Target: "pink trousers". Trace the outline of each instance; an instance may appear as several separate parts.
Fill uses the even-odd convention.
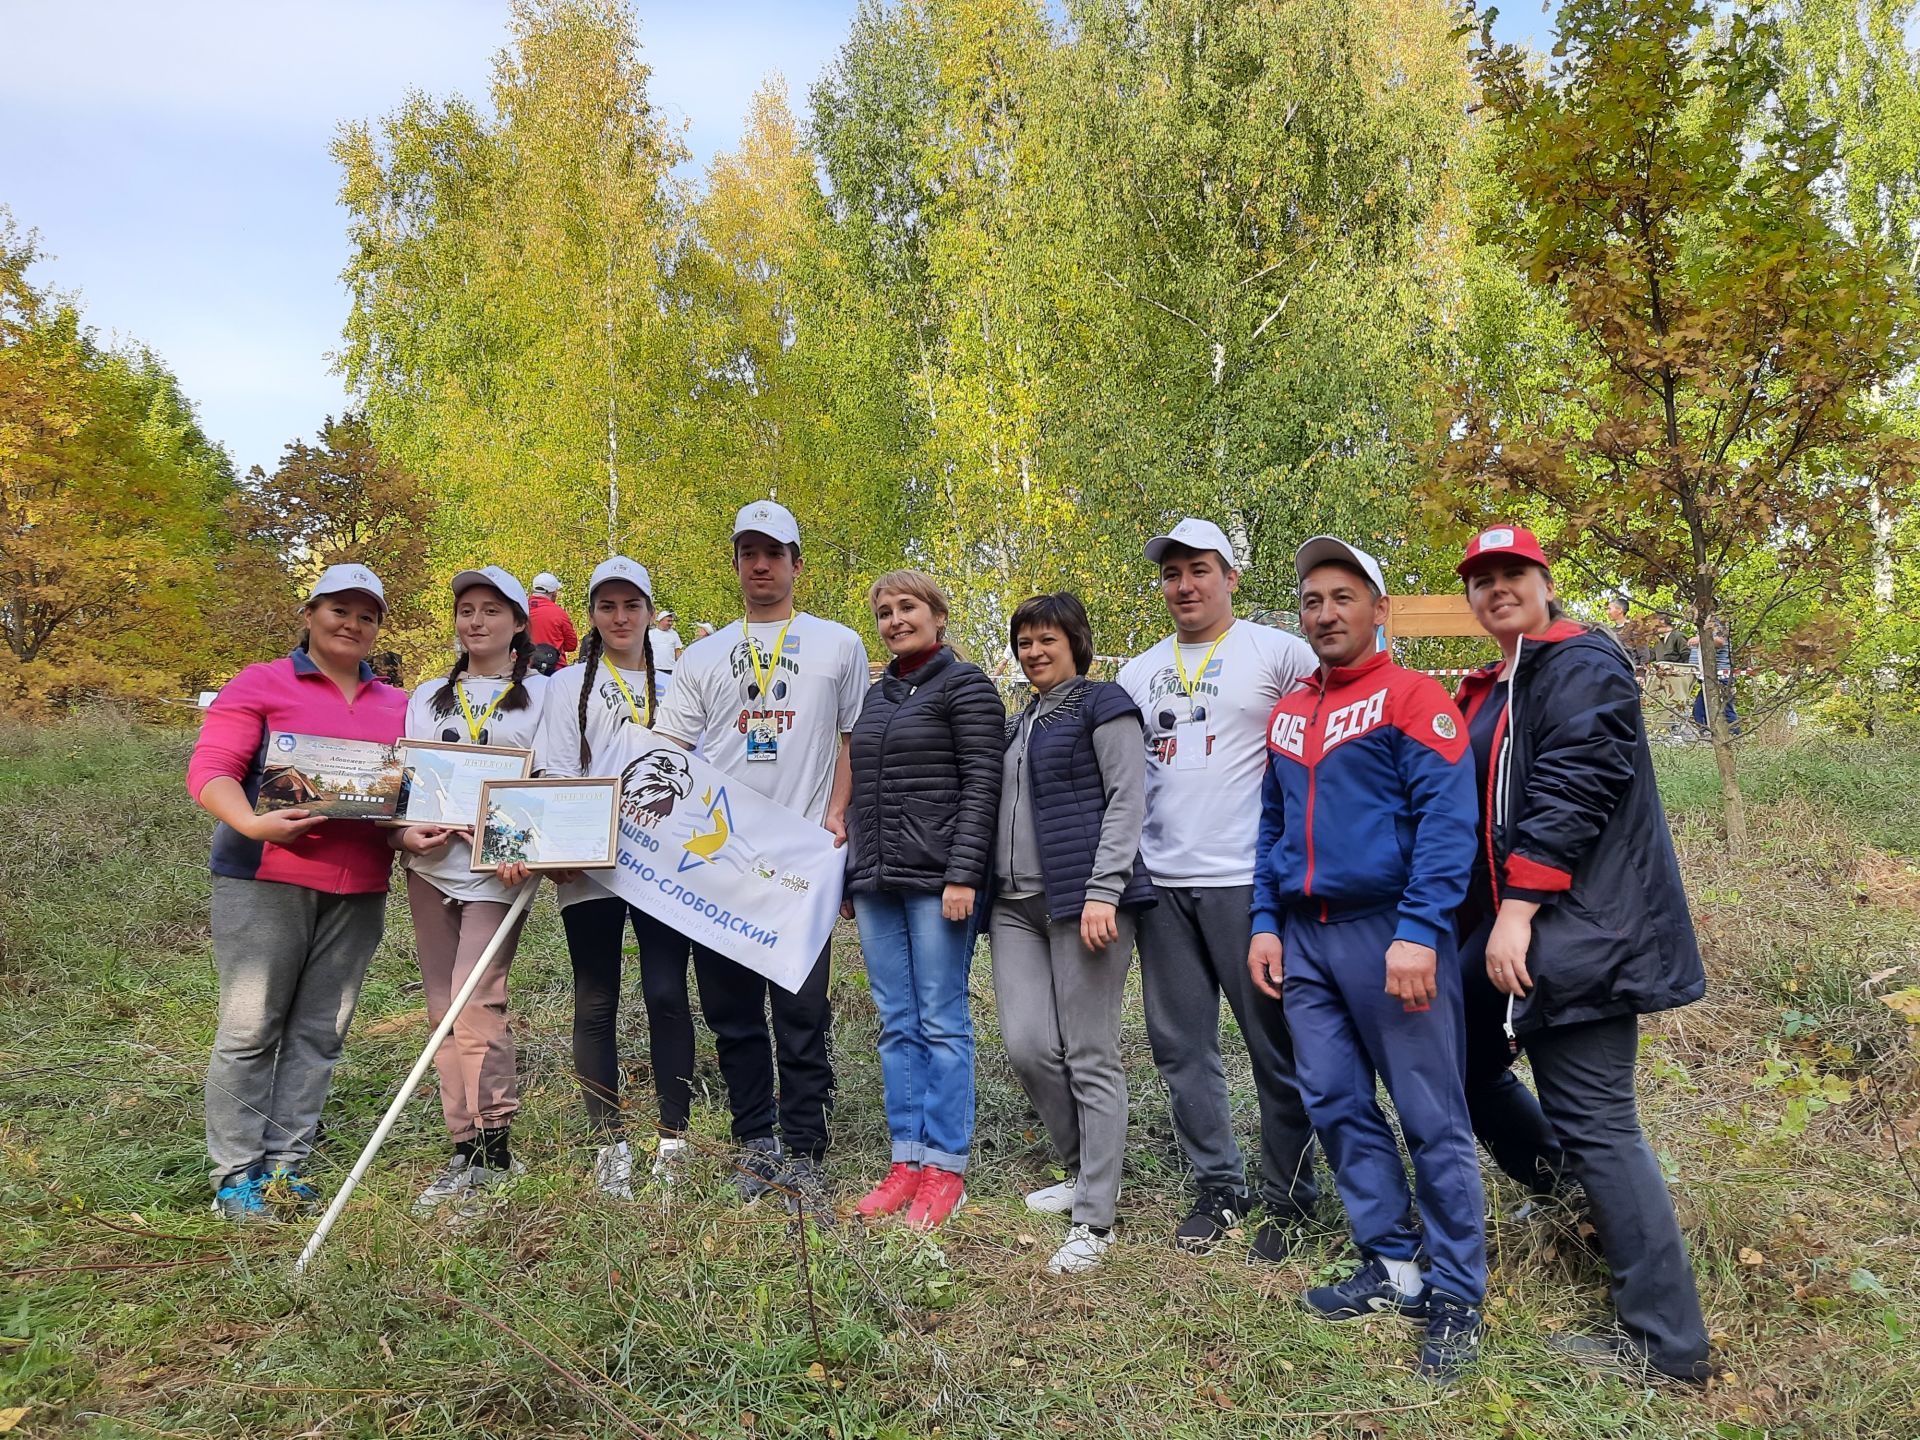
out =
[[[446,1124],[454,1142],[475,1139],[480,1128],[495,1129],[507,1126],[519,1108],[515,1046],[508,1019],[508,972],[525,912],[467,1003],[435,1057]],[[415,873],[407,873],[407,887],[430,1023],[437,1026],[511,907],[503,902],[455,900]]]

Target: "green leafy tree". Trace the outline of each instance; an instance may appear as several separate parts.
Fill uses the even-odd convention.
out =
[[[1481,238],[1561,307],[1570,341],[1552,374],[1515,385],[1498,373],[1465,376],[1443,415],[1429,502],[1462,529],[1521,503],[1556,520],[1562,546],[1649,592],[1675,595],[1704,636],[1724,617],[1737,650],[1833,656],[1846,641],[1833,624],[1836,601],[1868,565],[1876,506],[1891,512],[1911,480],[1914,452],[1868,401],[1916,355],[1910,275],[1879,237],[1838,225],[1819,191],[1835,168],[1834,131],[1786,95],[1779,33],[1744,9],[1725,14],[1698,0],[1573,0],[1559,11],[1557,60],[1547,76],[1485,29],[1474,57],[1496,172],[1512,203],[1479,212]],[[1702,673],[1732,844],[1744,843],[1744,819],[1721,683],[1708,663]]]
[[[631,11],[614,0],[515,0],[511,44],[496,60],[490,118],[461,101],[414,97],[377,126],[345,125],[335,143],[354,251],[346,275],[353,297],[342,359],[383,451],[421,478],[435,500],[435,558],[460,563],[479,555],[523,568],[582,574],[611,549],[646,550],[679,534],[695,507],[669,463],[680,429],[693,422],[688,348],[664,292],[663,269],[680,247],[678,202],[668,173],[686,151],[649,99]]]
[[[0,210],[0,706],[30,714],[101,697],[145,701],[197,688],[224,668],[235,639],[220,617],[233,567],[267,559],[226,524],[224,506],[234,491],[230,461],[203,433],[176,380],[156,357],[140,347],[106,348],[84,327],[76,307],[34,284],[27,272],[38,258],[35,244]]]

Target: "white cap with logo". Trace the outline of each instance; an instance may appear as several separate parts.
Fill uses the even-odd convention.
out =
[[[1214,522],[1187,516],[1166,533],[1152,537],[1143,548],[1147,561],[1159,564],[1170,546],[1179,545],[1194,551],[1214,551],[1221,555],[1227,569],[1234,570],[1238,568],[1232,545],[1223,531]]]
[[[558,577],[550,572],[542,571],[534,579],[532,586],[533,592],[551,595],[557,595],[562,588],[562,584]]]
[[[338,564],[327,567],[314,584],[306,603],[310,605],[325,595],[357,590],[370,594],[377,601],[383,618],[387,610],[383,585],[377,576],[367,567],[356,564]]]
[[[1322,535],[1310,539],[1298,548],[1295,559],[1297,576],[1302,582],[1315,567],[1330,562],[1336,562],[1359,570],[1382,597],[1389,593],[1379,564],[1373,556],[1334,536]]]
[[[528,614],[528,595],[517,578],[499,566],[490,565],[482,568],[463,570],[453,577],[451,587],[456,603],[464,590],[477,585],[489,585],[514,605],[523,618]]]
[[[588,588],[588,602],[591,606],[593,593],[604,583],[611,580],[624,580],[636,586],[652,603],[653,591],[650,575],[646,567],[627,557],[616,555],[601,563],[592,573]]]
[[[800,540],[799,529],[796,519],[790,511],[772,499],[751,502],[738,511],[733,530],[734,537],[750,532],[764,534],[782,544],[797,545]]]

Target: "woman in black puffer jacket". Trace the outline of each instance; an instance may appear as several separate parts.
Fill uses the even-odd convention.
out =
[[[1709,1376],[1708,1336],[1680,1228],[1659,1165],[1638,1122],[1634,1078],[1639,1016],[1684,1005],[1704,995],[1705,978],[1681,878],[1655,781],[1632,663],[1611,635],[1564,619],[1539,542],[1525,529],[1498,526],[1476,536],[1459,567],[1474,616],[1501,648],[1503,660],[1467,678],[1458,696],[1475,756],[1482,805],[1480,853],[1467,904],[1460,913],[1462,963],[1468,967],[1468,1102],[1475,1130],[1502,1168],[1542,1192],[1571,1180],[1583,1187],[1611,1277],[1620,1330],[1610,1335],[1558,1337],[1558,1348],[1583,1359],[1621,1361],[1694,1382]],[[1530,1059],[1538,1101],[1507,1070],[1521,1045]]]
[[[894,658],[870,690],[849,741],[853,788],[849,806],[847,888],[858,924],[871,989],[881,1023],[879,1049],[892,1149],[892,1168],[856,1208],[869,1219],[907,1209],[909,1223],[924,1229],[941,1224],[961,1202],[974,1117],[974,1049],[967,986],[1000,797],[1005,708],[991,680],[944,643],[949,601],[933,578],[919,571],[895,571],[875,581],[868,596],[882,639]]]

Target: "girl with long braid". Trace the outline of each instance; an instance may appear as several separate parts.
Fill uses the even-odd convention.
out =
[[[567,877],[557,888],[575,981],[574,1058],[588,1118],[599,1142],[593,1175],[600,1191],[616,1199],[631,1199],[633,1163],[621,1110],[616,1028],[625,930],[631,923],[638,945],[656,1092],[659,1140],[652,1173],[662,1184],[673,1181],[686,1154],[695,1041],[687,978],[691,944],[682,934],[604,890],[590,876]],[[535,765],[545,776],[583,776],[624,725],[652,726],[658,694],[651,637],[655,615],[650,576],[643,565],[617,555],[595,569],[587,592],[590,627],[579,660],[554,676],[535,745]]]
[[[407,739],[532,749],[548,678],[529,670],[528,598],[518,579],[498,566],[460,572],[452,580],[458,653],[447,675],[424,682],[408,699],[405,734]],[[435,1056],[444,1116],[453,1145],[453,1155],[415,1202],[415,1213],[427,1213],[450,1200],[477,1211],[486,1191],[514,1172],[508,1129],[519,1107],[515,1047],[507,1015],[507,971],[520,936],[516,927]],[[393,831],[392,844],[404,852],[408,894],[430,1023],[438,1024],[510,909],[513,876],[472,872],[468,831],[421,824]]]

